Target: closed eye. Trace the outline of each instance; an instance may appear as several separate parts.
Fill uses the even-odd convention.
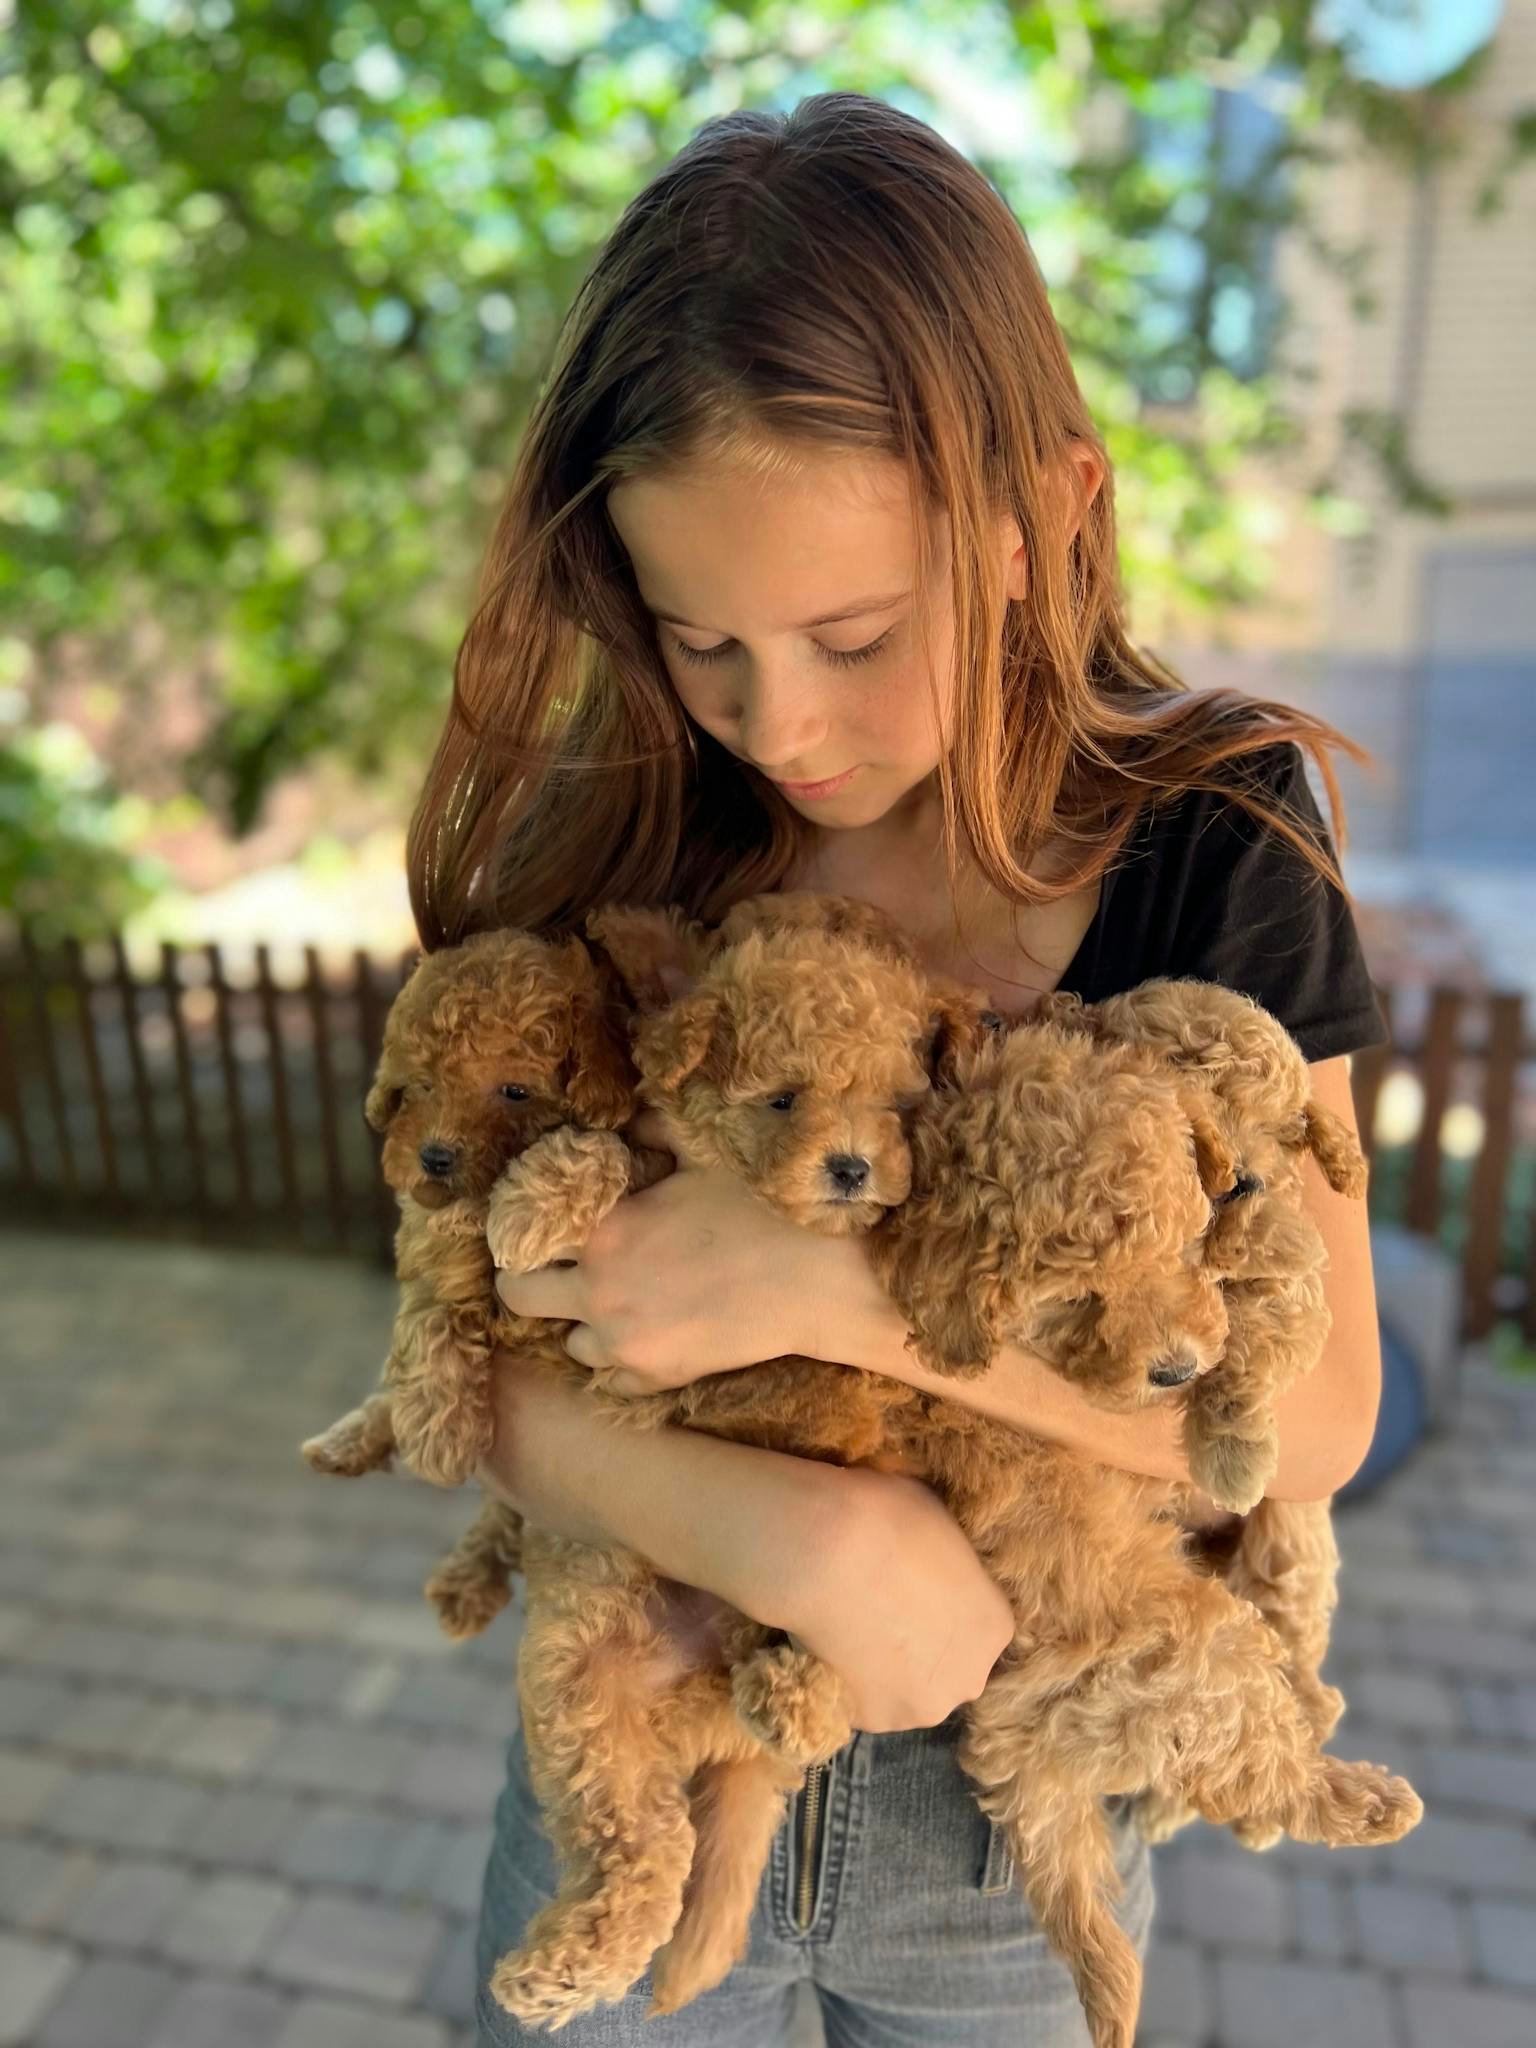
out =
[[[885,648],[896,630],[893,626],[872,642],[861,648],[850,650],[835,650],[818,645],[819,651],[829,664],[836,666],[850,666],[871,660]],[[671,637],[672,648],[686,662],[701,665],[712,665],[723,659],[736,643],[727,641],[711,649],[698,649]]]

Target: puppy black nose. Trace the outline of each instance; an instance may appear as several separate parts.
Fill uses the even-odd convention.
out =
[[[1198,1370],[1198,1361],[1187,1351],[1169,1355],[1155,1362],[1148,1370],[1148,1383],[1160,1388],[1176,1387],[1185,1384],[1195,1376]]]
[[[457,1153],[453,1147],[437,1142],[429,1141],[421,1146],[419,1156],[424,1171],[434,1178],[443,1179],[450,1175],[456,1163]]]
[[[865,1185],[869,1174],[869,1162],[862,1157],[844,1154],[828,1155],[825,1171],[842,1192],[853,1194]]]
[[[1264,1188],[1263,1179],[1244,1168],[1239,1168],[1232,1187],[1216,1197],[1213,1207],[1222,1207],[1262,1192]]]

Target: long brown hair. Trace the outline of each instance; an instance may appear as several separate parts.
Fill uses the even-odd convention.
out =
[[[775,789],[690,720],[675,693],[604,498],[618,478],[672,474],[707,456],[783,470],[807,442],[903,462],[918,540],[919,617],[934,567],[931,514],[947,513],[957,676],[953,737],[939,770],[949,877],[965,842],[984,881],[1022,907],[1084,887],[1111,863],[1144,806],[1191,789],[1219,789],[1293,843],[1317,873],[1342,888],[1340,872],[1305,820],[1263,801],[1256,755],[1292,740],[1317,759],[1340,840],[1343,810],[1327,749],[1365,753],[1316,716],[1229,689],[1193,692],[1125,635],[1110,473],[1023,229],[987,179],[925,123],[871,96],[835,91],[806,98],[789,115],[744,109],[710,120],[627,207],[574,299],[526,428],[455,666],[452,706],[410,828],[407,853],[413,910],[429,950],[493,926],[567,927],[600,902],[671,903],[713,919],[745,895],[781,886],[812,829]],[[1071,441],[1089,442],[1105,461],[1105,480],[1068,533],[1053,484]],[[1027,548],[1029,594],[1008,600],[990,566],[1001,511],[1012,512]],[[1065,863],[1045,882],[1025,865],[1048,840]]]

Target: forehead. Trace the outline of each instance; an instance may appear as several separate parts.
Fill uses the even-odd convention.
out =
[[[892,459],[821,450],[797,451],[788,473],[761,475],[739,464],[705,463],[667,474],[625,479],[609,488],[609,515],[630,557],[643,602],[651,609],[703,625],[727,624],[741,637],[789,632],[868,593],[892,593],[912,586],[917,566],[905,470]]]
[[[763,959],[728,984],[727,1001],[733,1027],[734,1063],[744,1075],[774,1074],[810,1087],[884,1095],[926,1076],[916,1050],[929,1029],[930,1008],[920,976],[907,968],[859,955],[850,959],[828,946],[830,962],[789,959]]]

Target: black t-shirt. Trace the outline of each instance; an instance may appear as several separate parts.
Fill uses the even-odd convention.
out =
[[[1348,903],[1283,837],[1222,796],[1195,790],[1146,809],[1104,879],[1097,911],[1058,986],[1092,1003],[1161,975],[1209,980],[1248,995],[1279,1018],[1310,1062],[1385,1043],[1388,1036]],[[1295,743],[1283,741],[1244,761],[1257,797],[1300,816],[1330,852],[1333,848]]]

